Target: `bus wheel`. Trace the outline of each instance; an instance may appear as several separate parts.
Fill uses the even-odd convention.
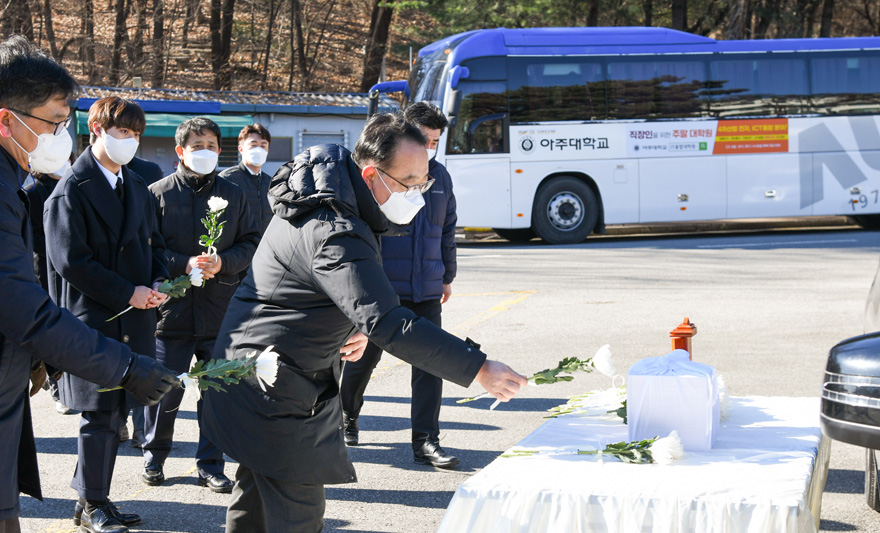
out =
[[[860,226],[864,228],[873,230],[880,229],[880,215],[860,215],[850,217]]]
[[[527,242],[534,238],[535,234],[532,228],[518,228],[516,229],[492,228],[495,233],[500,237],[511,242]]]
[[[551,244],[570,244],[582,242],[591,234],[598,220],[598,204],[595,194],[584,182],[572,177],[559,177],[548,181],[540,187],[536,195],[532,216],[533,228],[540,238]]]

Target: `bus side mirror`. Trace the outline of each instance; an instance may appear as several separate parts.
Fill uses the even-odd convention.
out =
[[[459,65],[457,65],[450,70],[450,86],[453,90],[457,87],[461,79],[465,79],[469,78],[469,70],[467,67],[463,67]]]
[[[450,104],[448,114],[450,117],[455,116],[459,113],[461,107],[462,99],[462,92],[459,90],[452,90],[449,97],[450,99]]]

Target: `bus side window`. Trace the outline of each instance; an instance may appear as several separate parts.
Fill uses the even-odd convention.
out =
[[[461,81],[457,89],[463,94],[460,110],[450,125],[447,149],[447,154],[465,154],[506,152],[507,120],[507,105],[506,82],[498,81]]]
[[[679,58],[675,60],[644,60],[608,59],[608,70],[609,118],[620,119],[698,118],[707,116],[706,86],[707,82],[706,70],[704,61]]]
[[[510,58],[510,89],[509,96],[511,115],[511,122],[520,123],[547,121],[565,121],[604,120],[606,116],[606,106],[605,83],[602,63],[594,60],[590,61],[583,58],[524,57],[526,58]]]
[[[825,115],[841,115],[874,114],[880,113],[880,52],[847,52],[842,54],[820,55],[811,59],[811,79],[813,111]]]
[[[710,60],[710,111],[714,117],[793,115],[810,113],[806,61],[801,57],[765,57],[755,58],[753,53],[747,56],[714,59]]]

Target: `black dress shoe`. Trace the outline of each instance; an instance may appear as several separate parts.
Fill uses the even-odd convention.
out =
[[[122,513],[116,505],[109,502],[112,511],[117,520],[125,526],[129,527],[140,524],[142,521],[139,515],[132,513]],[[81,503],[77,502],[75,506],[73,521],[75,526],[81,526],[81,517],[85,508]]]
[[[357,446],[359,442],[359,433],[357,417],[350,417],[347,413],[343,411],[344,442],[348,446]]]
[[[199,476],[198,485],[208,487],[212,492],[219,493],[231,493],[233,486],[233,482],[223,474],[212,475],[214,476],[203,477]]]
[[[450,468],[459,464],[459,459],[453,455],[446,453],[440,446],[438,442],[426,441],[418,450],[414,451],[414,463],[431,465],[440,468]]]
[[[142,475],[142,479],[146,485],[157,486],[165,482],[165,478],[162,465],[155,465],[147,464]]]
[[[105,504],[95,508],[91,511],[84,511],[81,515],[80,528],[93,533],[129,533],[129,528],[119,521],[114,512],[114,507],[109,501]]]

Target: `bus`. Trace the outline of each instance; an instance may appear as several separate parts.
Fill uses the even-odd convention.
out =
[[[438,105],[451,119],[436,156],[453,177],[460,226],[491,227],[503,238],[522,241],[536,236],[552,244],[580,243],[593,232],[602,233],[606,225],[709,221],[756,218],[848,215],[864,226],[880,225],[880,37],[724,41],[663,28],[646,27],[580,28],[482,29],[454,35],[420,49],[406,86],[408,102],[425,101]]]

